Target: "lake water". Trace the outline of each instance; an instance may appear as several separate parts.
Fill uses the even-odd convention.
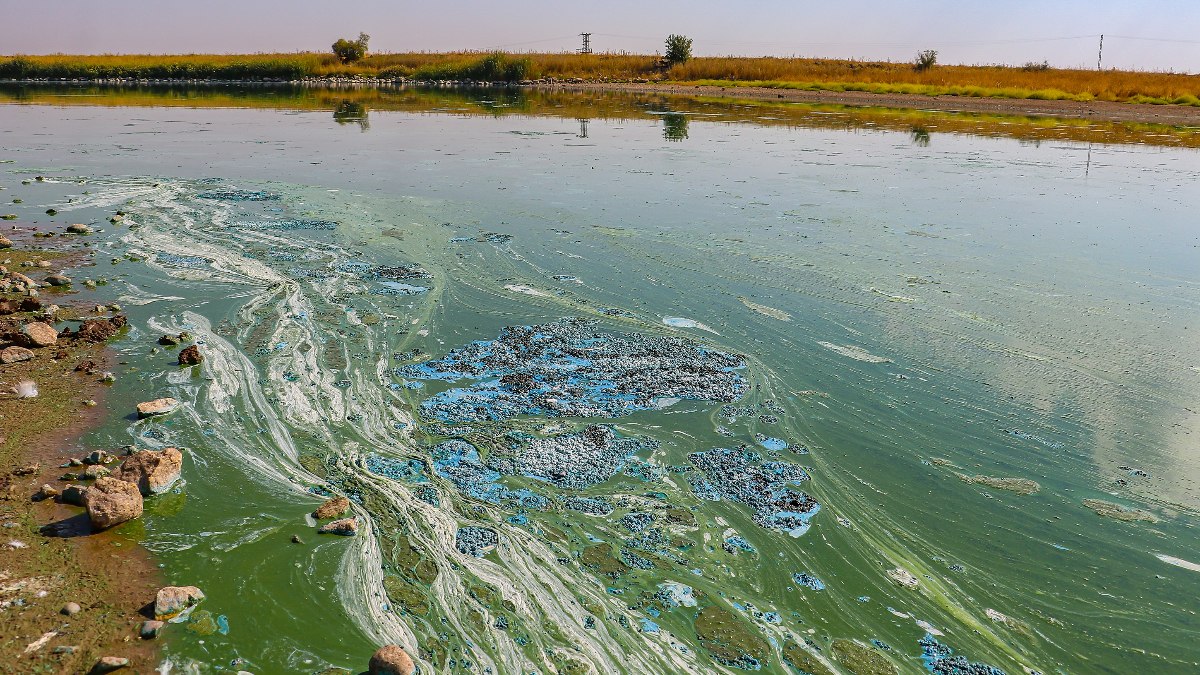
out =
[[[133,326],[120,340],[110,422],[84,439],[86,447],[185,447],[184,486],[149,501],[144,519],[126,528],[158,557],[170,582],[203,588],[206,612],[163,633],[170,672],[316,673],[335,666],[359,673],[377,645],[396,641],[418,655],[423,673],[890,672],[1187,673],[1199,668],[1200,385],[1200,157],[1194,130],[878,110],[590,94],[517,95],[502,92],[104,91],[6,89],[0,111],[1,209],[48,230],[83,221],[103,230],[83,241],[97,264],[74,275],[108,281],[81,301],[121,303]],[[356,538],[317,534],[307,516],[326,494],[349,494],[361,528]],[[156,337],[187,330],[202,347],[205,365],[181,370]],[[185,403],[171,417],[132,420],[134,402],[170,395]]]

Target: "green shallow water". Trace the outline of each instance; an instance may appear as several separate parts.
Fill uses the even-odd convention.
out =
[[[34,105],[4,106],[2,197],[23,222],[95,222],[105,230],[88,239],[98,267],[77,273],[111,280],[80,298],[121,302],[134,328],[114,346],[122,360],[107,425],[84,440],[88,447],[178,445],[187,448],[182,489],[149,503],[143,540],[172,582],[204,588],[207,611],[227,618],[229,633],[201,634],[192,623],[166,630],[164,656],[175,672],[316,672],[333,665],[359,671],[377,644],[394,641],[420,652],[423,672],[718,672],[757,667],[766,672],[867,672],[832,641],[857,640],[901,672],[925,672],[918,641],[930,631],[955,653],[1009,672],[1187,672],[1195,669],[1199,545],[1195,398],[1199,385],[1197,236],[1192,214],[1200,163],[1194,150],[878,130],[762,124],[761,112],[740,105],[689,117],[626,103],[639,111],[581,123],[532,104],[518,115],[468,116],[432,92],[423,107],[372,112],[367,126],[324,111]],[[611,420],[534,418],[455,431],[482,446],[507,429],[547,435],[603,421],[625,436],[659,441],[638,457],[656,467],[686,466],[688,453],[745,444],[764,456],[804,466],[812,478],[798,486],[822,504],[808,532],[796,538],[755,525],[745,504],[701,501],[680,472],[649,480],[623,474],[583,491],[561,490],[527,477],[500,481],[550,497],[603,496],[617,507],[609,517],[481,503],[435,475],[428,484],[392,480],[366,470],[369,455],[429,461],[431,445],[449,437],[418,414],[420,402],[446,384],[409,389],[390,370],[526,324],[593,318],[601,331],[682,336],[746,357],[748,389],[735,420],[714,401],[685,401]],[[653,512],[670,545],[651,570],[625,570],[618,562],[627,512]],[[363,530],[353,539],[318,536],[305,517],[326,489],[353,494]],[[418,296],[380,295],[355,265],[419,265],[432,274]],[[149,353],[158,335],[185,328],[204,344],[205,366],[180,371],[171,352]],[[477,559],[454,549],[459,526],[491,526],[501,535],[497,551]],[[146,423],[129,419],[134,402],[165,395],[186,402],[176,415]],[[1083,504],[1094,498],[1146,510],[1157,522],[1104,519]],[[1030,496],[965,481],[957,475],[1034,479],[1041,489]],[[243,225],[286,218],[337,222],[335,229],[267,229]],[[697,606],[669,607],[658,594],[665,582],[691,586]],[[268,202],[203,199],[201,193],[235,188],[279,195]],[[810,450],[773,452],[756,445],[756,432]],[[734,532],[755,549],[734,555],[720,544]],[[800,571],[821,579],[824,590],[804,589],[791,578]],[[909,589],[887,575],[897,567],[916,575]],[[426,484],[438,492],[437,508],[417,497]],[[701,327],[669,327],[666,317],[687,318]],[[129,214],[124,225],[105,221],[118,208]]]

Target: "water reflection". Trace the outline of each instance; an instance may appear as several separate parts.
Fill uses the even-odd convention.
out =
[[[688,126],[689,122],[687,116],[676,113],[667,113],[662,116],[663,128],[663,136],[665,140],[673,142],[679,142],[688,138]]]
[[[913,126],[910,131],[910,136],[912,144],[921,147],[928,147],[930,143],[930,132],[926,127],[920,126]]]
[[[1155,124],[874,107],[798,103],[785,101],[696,98],[686,96],[595,91],[575,92],[554,89],[416,88],[396,86],[344,89],[283,86],[206,87],[197,85],[115,87],[86,84],[0,84],[0,103],[141,107],[163,106],[330,111],[339,124],[353,123],[368,131],[367,111],[433,112],[467,116],[546,116],[582,120],[648,120],[662,118],[664,139],[677,142],[687,138],[689,121],[730,122],[794,128],[839,129],[849,131],[897,131],[910,134],[915,144],[923,146],[929,131],[1014,138],[1023,142],[1060,141],[1095,142],[1200,148],[1200,135],[1190,128]],[[587,134],[586,124],[581,122],[581,138]]]
[[[349,100],[343,100],[333,111],[333,118],[339,125],[354,124],[358,124],[363,132],[369,131],[368,112],[366,106],[362,103]]]

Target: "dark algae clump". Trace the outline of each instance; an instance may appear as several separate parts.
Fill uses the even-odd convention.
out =
[[[831,649],[837,661],[843,665],[854,675],[897,675],[898,671],[893,663],[878,650],[847,639],[835,639],[831,645]]]
[[[766,663],[771,651],[769,645],[757,631],[748,626],[734,614],[718,606],[709,606],[700,611],[694,622],[694,628],[699,641],[713,659],[724,665],[751,670],[758,670]]]

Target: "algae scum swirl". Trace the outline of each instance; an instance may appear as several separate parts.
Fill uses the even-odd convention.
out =
[[[503,326],[497,334],[433,356],[410,345],[436,330],[435,307],[480,290],[455,280],[449,251],[466,242],[441,225],[405,237],[405,258],[370,258],[340,242],[359,236],[335,200],[281,185],[251,190],[158,180],[111,184],[86,198],[85,205],[124,204],[131,227],[121,245],[200,306],[148,318],[152,330],[190,330],[208,354],[205,380],[173,376],[164,385],[190,404],[174,423],[139,423],[130,428],[142,445],[187,444],[201,457],[219,453],[264,484],[320,496],[348,495],[361,526],[356,540],[320,543],[344,548],[339,591],[363,634],[405,645],[433,672],[688,672],[723,669],[834,672],[838,664],[810,634],[795,598],[827,587],[808,572],[813,556],[805,536],[822,506],[802,488],[813,478],[800,461],[808,451],[800,443],[753,432],[790,411],[785,403],[764,397],[763,366],[705,339],[663,332],[658,320],[558,296],[538,310],[577,315],[536,324]],[[273,668],[247,652],[179,641],[169,645],[170,660],[193,669],[226,656],[245,667]],[[325,658],[292,654],[293,668],[318,667]],[[765,581],[762,565],[779,568],[790,584]],[[507,237],[470,243],[510,247]],[[153,306],[156,296],[128,299]],[[413,216],[430,206],[408,204]]]
[[[834,158],[844,141],[875,149],[878,139],[829,136],[791,153],[718,151],[734,165],[682,167],[705,133],[806,144],[816,134],[693,123],[689,144],[587,146],[542,120],[524,121],[539,134],[492,134],[479,143],[526,150],[528,187],[500,181],[485,152],[455,159],[453,133],[431,151],[409,136],[408,164],[345,181],[284,142],[277,146],[290,181],[50,177],[39,189],[63,193],[49,206],[98,230],[88,240],[132,326],[121,342],[113,406],[168,396],[182,403],[169,417],[114,420],[97,444],[185,448],[184,490],[147,507],[145,541],[171,583],[203,588],[206,612],[163,633],[170,672],[356,673],[379,644],[402,644],[426,673],[1003,673],[1187,671],[1200,657],[1183,635],[1194,620],[1195,563],[1193,487],[1154,459],[1153,449],[1178,438],[1103,424],[1151,408],[1173,414],[1189,374],[1175,367],[1186,340],[1157,337],[1165,317],[1196,299],[1161,278],[1130,285],[1120,276],[1137,264],[1072,261],[1076,275],[1056,277],[1063,256],[1028,255],[1019,274],[995,250],[1030,251],[1022,228],[955,225],[947,213],[926,212],[922,171],[884,171],[902,183],[893,215],[862,193],[880,170]],[[922,159],[951,166],[938,177],[984,191],[994,182],[960,170],[981,155],[1008,162],[996,146],[971,145],[966,152]],[[187,331],[199,343],[204,364],[180,369],[146,347],[156,336]],[[331,495],[348,497],[353,536],[318,534],[312,510]],[[560,179],[555,134],[608,161]],[[1113,323],[1153,327],[1112,341],[1106,302],[1127,307]],[[1061,252],[1058,230],[1033,221],[1037,246]],[[504,123],[403,116],[405,125],[467,125]],[[1089,201],[1075,195],[1039,207],[1052,214]],[[495,180],[499,195],[476,201],[470,194]],[[753,173],[765,165],[757,185],[727,178]],[[370,133],[388,133],[390,118],[380,114]],[[228,142],[231,158],[258,153]]]

